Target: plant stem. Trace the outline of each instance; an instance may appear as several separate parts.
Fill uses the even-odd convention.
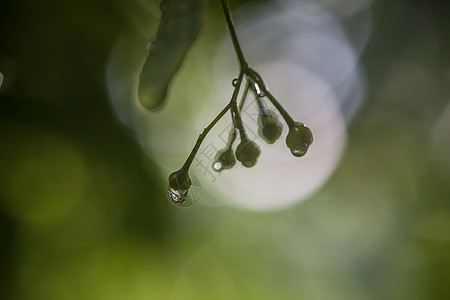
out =
[[[194,147],[191,152],[187,159],[183,165],[180,170],[188,171],[193,161],[193,160],[199,149],[201,144],[206,136],[209,132],[215,125],[224,115],[228,110],[231,110],[232,116],[234,121],[236,121],[236,126],[239,130],[242,140],[242,137],[246,138],[246,134],[242,124],[242,120],[237,107],[237,99],[244,74],[242,70],[239,75],[237,83],[234,90],[230,101],[215,118],[211,122],[203,131],[199,136]]]
[[[255,94],[255,100],[258,106],[258,108],[261,114],[265,114],[266,112],[266,110],[262,101],[261,97],[259,97],[259,96]]]
[[[248,65],[245,59],[241,48],[234,28],[234,24],[230,9],[228,4],[228,0],[221,0],[221,2],[223,10],[227,24],[231,37],[234,48],[239,62],[240,68],[240,70],[246,72],[247,68],[248,70]]]
[[[234,122],[233,122],[228,138],[227,142],[226,147],[231,148],[232,145],[236,138],[236,127],[234,126]],[[242,110],[243,105],[244,105],[249,88],[249,83],[250,82],[246,81],[246,85],[244,89],[244,91],[241,97],[238,108],[239,112],[243,111]]]
[[[247,96],[248,91],[250,86],[248,81],[246,81],[246,86],[245,86],[243,94],[242,94],[238,109],[239,109],[239,112],[241,112]]]
[[[236,83],[235,89],[233,93],[231,101],[230,100],[231,106],[231,110],[232,118],[234,126],[238,129],[240,134],[241,140],[243,140],[247,139],[247,137],[240,113],[237,104],[237,97],[239,93],[240,88],[245,71],[241,70],[239,75],[237,85]]]
[[[229,9],[228,0],[221,0],[222,7],[233,44],[236,55],[238,59],[240,72],[230,101],[205,129],[199,136],[193,149],[180,170],[188,171],[199,148],[204,139],[209,132],[224,115],[229,110],[230,110],[233,122],[233,127],[230,133],[228,143],[232,144],[235,140],[236,134],[235,130],[238,129],[242,141],[246,140],[247,137],[240,113],[246,98],[249,88],[249,83],[248,79],[238,108],[237,99],[244,75],[248,75],[249,69],[248,64],[245,59],[236,34],[230,8]],[[295,122],[278,102],[268,91],[264,91],[269,99],[281,114],[290,128]],[[258,99],[258,105],[264,110],[259,98]]]
[[[204,139],[208,133],[214,126],[224,115],[231,108],[232,102],[230,101],[214,119],[203,131],[199,136],[197,140],[195,145],[186,161],[180,170],[188,171],[199,148]]]
[[[290,115],[287,112],[281,105],[274,97],[270,92],[266,90],[265,93],[265,94],[280,113],[284,119],[287,124],[289,128],[293,126],[294,125],[294,121]]]

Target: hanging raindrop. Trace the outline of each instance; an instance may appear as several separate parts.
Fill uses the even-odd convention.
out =
[[[185,202],[187,198],[189,190],[176,190],[170,187],[168,189],[168,198],[176,204],[181,204]]]
[[[265,95],[262,89],[258,83],[254,82],[252,82],[252,88],[259,97],[263,97]]]
[[[200,199],[202,192],[202,188],[198,185],[194,186],[191,186],[188,190],[176,189],[168,187],[167,191],[168,199],[171,205],[181,208],[188,208],[196,204],[196,202]],[[197,180],[197,184],[199,183]]]
[[[178,204],[184,203],[186,201],[189,189],[192,185],[192,181],[187,171],[181,169],[172,173],[169,177],[169,181],[168,194],[169,198],[173,203]]]

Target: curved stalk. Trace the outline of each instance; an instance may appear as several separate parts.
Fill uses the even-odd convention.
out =
[[[225,106],[222,110],[214,119],[203,131],[199,136],[197,140],[195,145],[186,161],[180,170],[188,171],[190,166],[191,165],[196,154],[197,153],[200,146],[206,136],[209,132],[214,126],[225,114],[231,107],[231,102]]]
[[[227,142],[226,147],[231,147],[236,138],[236,128],[233,122],[228,138]],[[238,108],[239,112],[241,112],[246,99],[249,88],[249,82],[247,81],[245,86],[244,91],[241,97]]]
[[[223,10],[227,24],[231,37],[234,48],[239,62],[240,67],[241,71],[242,69],[245,73],[248,68],[248,65],[245,59],[241,48],[234,28],[234,24],[230,9],[227,0],[221,0],[221,2]]]
[[[266,90],[265,93],[266,96],[280,113],[287,124],[289,128],[293,126],[295,121],[292,118],[287,112],[281,105],[274,97],[270,92]]]
[[[238,129],[240,134],[241,140],[243,140],[247,139],[247,137],[245,129],[243,125],[242,119],[237,105],[237,98],[245,71],[241,70],[238,79],[231,101],[230,100],[231,106],[231,110],[232,118],[234,126]]]
[[[255,100],[258,106],[258,108],[261,114],[267,113],[266,112],[266,110],[263,102],[262,101],[261,97],[259,97],[259,96],[255,94]]]

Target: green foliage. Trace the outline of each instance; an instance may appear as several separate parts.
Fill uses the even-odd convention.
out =
[[[163,0],[160,5],[161,11],[161,18],[157,34],[155,39],[150,45],[149,53],[146,59],[139,77],[138,96],[140,103],[146,108],[153,111],[161,107],[165,101],[167,92],[171,82],[180,67],[195,39],[200,28],[205,0]]]

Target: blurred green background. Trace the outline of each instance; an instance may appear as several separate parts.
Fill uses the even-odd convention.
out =
[[[366,102],[348,128],[349,141],[345,155],[331,179],[320,191],[301,204],[278,212],[259,213],[224,207],[209,207],[199,204],[189,209],[177,209],[166,201],[166,175],[141,149],[133,132],[118,121],[111,108],[107,92],[105,75],[109,55],[118,35],[136,30],[140,6],[158,10],[158,1],[141,2],[120,0],[76,1],[51,1],[1,0],[0,5],[0,72],[5,76],[0,91],[0,296],[4,299],[368,299],[444,299],[450,292],[450,4],[443,1],[401,1],[375,0],[372,4],[372,36],[360,62],[367,72],[368,94]],[[207,14],[221,19],[217,1],[210,1]],[[233,9],[246,1],[231,1]],[[351,29],[351,20],[342,20]]]

